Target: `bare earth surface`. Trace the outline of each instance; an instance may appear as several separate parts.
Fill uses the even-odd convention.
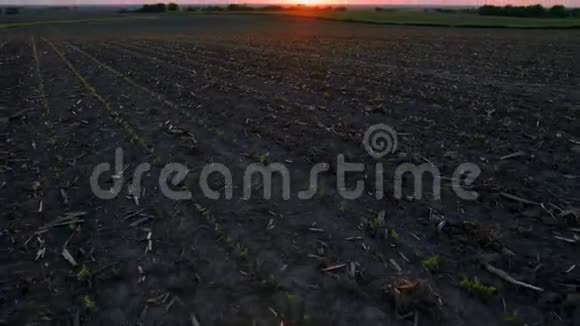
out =
[[[283,325],[580,325],[580,111],[580,31],[529,31],[386,27],[273,17],[216,16],[174,17],[90,24],[52,25],[0,31],[0,323],[11,325]],[[247,165],[254,162],[286,164],[292,174],[292,198],[284,201],[276,185],[272,201],[263,199],[260,179],[252,184],[255,196],[243,201],[242,176]],[[434,199],[429,176],[421,199],[413,194],[413,178],[405,178],[403,199],[393,198],[394,171],[401,163],[434,164],[441,172],[441,200]],[[115,148],[124,149],[124,188],[114,200],[100,200],[91,191],[88,179],[97,163],[114,162]],[[202,168],[211,162],[227,164],[234,178],[233,200],[209,200],[197,185]],[[365,130],[376,123],[386,123],[400,133],[398,151],[375,161],[361,145]],[[190,170],[187,179],[172,189],[192,189],[193,200],[173,201],[162,195],[157,181],[161,168],[170,161],[185,164]],[[348,174],[348,188],[365,179],[365,196],[356,200],[345,200],[336,192],[336,155],[344,154],[348,162],[365,162],[366,172]],[[454,169],[467,161],[478,165],[482,172],[470,189],[479,193],[477,201],[460,200],[451,188]],[[319,162],[329,162],[331,170],[322,174],[315,198],[298,200],[297,192],[309,188],[309,168]],[[136,165],[145,162],[153,164],[138,195],[128,187]],[[375,200],[375,165],[383,163],[386,199]],[[224,180],[216,174],[208,179],[213,189],[224,191]],[[99,179],[104,187],[115,179],[110,172]]]

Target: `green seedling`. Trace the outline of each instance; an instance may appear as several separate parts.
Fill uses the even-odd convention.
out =
[[[240,258],[244,258],[243,259],[247,258],[249,253],[248,248],[243,248],[240,252],[239,254]]]
[[[342,214],[346,213],[347,209],[347,205],[343,202],[341,202],[339,206],[339,212]]]
[[[469,293],[473,295],[479,296],[481,298],[486,299],[493,296],[497,293],[497,289],[492,286],[487,286],[479,282],[479,281],[475,276],[473,280],[471,280],[465,276],[459,285]]]
[[[523,323],[520,318],[517,311],[514,311],[513,313],[505,315],[504,317],[504,321],[505,321],[511,325],[523,325]]]
[[[258,160],[261,164],[265,164],[266,163],[268,158],[270,154],[271,153],[267,152],[263,154],[261,154],[258,156]]]
[[[422,264],[429,272],[433,273],[437,271],[438,271],[439,267],[440,257],[436,255],[426,259],[422,260]]]
[[[371,232],[371,233],[375,234],[379,232],[385,225],[385,212],[383,211],[376,216],[371,219],[368,223],[368,227]]]
[[[80,282],[81,281],[88,279],[91,275],[91,273],[87,266],[84,263],[81,267],[80,271],[77,274],[77,278]]]
[[[92,310],[96,309],[96,304],[94,300],[88,295],[86,295],[82,297],[82,302],[84,306],[87,310]]]
[[[390,238],[391,238],[396,241],[400,240],[399,239],[399,235],[397,231],[393,228],[391,228],[389,234]]]

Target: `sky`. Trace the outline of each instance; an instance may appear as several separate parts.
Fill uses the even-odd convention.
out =
[[[350,4],[354,5],[358,4],[387,5],[391,4],[398,5],[404,4],[409,5],[473,5],[477,6],[485,4],[504,5],[508,4],[521,5],[526,5],[539,3],[545,6],[551,6],[557,4],[562,4],[569,7],[580,7],[580,0],[310,0],[309,3],[322,4]],[[130,5],[147,3],[168,2],[174,2],[184,4],[193,4],[244,3],[278,3],[282,4],[295,3],[300,3],[300,0],[234,0],[229,1],[227,0],[0,0],[0,5],[86,5],[103,4],[107,5],[116,4],[121,5],[125,4]]]

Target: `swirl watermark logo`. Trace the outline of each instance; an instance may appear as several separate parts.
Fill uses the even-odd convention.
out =
[[[386,124],[380,123],[372,126],[367,129],[364,135],[363,144],[369,155],[376,159],[382,158],[390,153],[395,153],[398,147],[398,139],[397,132],[392,128]]]

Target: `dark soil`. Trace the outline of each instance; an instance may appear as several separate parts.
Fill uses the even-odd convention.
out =
[[[174,17],[135,21],[37,27],[0,34],[0,195],[0,324],[133,325],[577,325],[580,308],[580,198],[580,60],[580,32],[475,30],[386,27],[270,17],[207,16],[194,18]],[[291,200],[283,200],[279,186],[274,186],[272,200],[262,198],[260,180],[254,180],[252,199],[242,200],[244,171],[250,163],[284,163],[291,170]],[[428,162],[441,170],[442,194],[438,200],[427,185],[420,200],[413,195],[413,180],[405,178],[402,200],[393,196],[394,171],[403,163],[421,164]],[[124,150],[124,187],[116,199],[104,200],[93,194],[89,181],[94,167],[103,162],[113,163],[117,147]],[[376,123],[386,123],[399,132],[398,152],[376,160],[361,145],[365,130]],[[365,195],[357,200],[344,200],[337,191],[336,160],[339,154],[366,165],[366,173],[350,173],[347,186],[366,179]],[[192,190],[192,200],[173,201],[161,194],[158,179],[162,168],[173,161],[188,166],[188,178],[172,188]],[[199,178],[208,162],[228,165],[234,179],[233,200],[223,199],[224,180],[215,174],[208,179],[212,189],[221,190],[222,200],[209,200],[200,189]],[[477,201],[460,200],[451,189],[451,178],[456,167],[465,162],[475,163],[483,170],[471,189],[480,193]],[[322,174],[315,198],[300,201],[295,194],[309,188],[310,166],[326,161],[332,170]],[[138,164],[151,163],[138,197],[128,187]],[[386,198],[375,199],[375,163],[383,163]],[[102,186],[114,183],[113,172],[99,178]],[[521,283],[508,281],[497,268]]]

